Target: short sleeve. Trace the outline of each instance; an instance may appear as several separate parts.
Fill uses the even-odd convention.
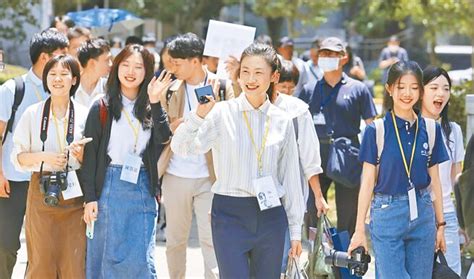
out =
[[[359,153],[359,161],[363,163],[364,161],[373,165],[377,165],[377,155],[378,153],[376,141],[376,131],[375,126],[372,122],[370,125],[366,126],[362,140]]]
[[[15,167],[19,171],[23,171],[27,169],[27,166],[22,166],[18,160],[18,154],[25,152],[31,152],[31,127],[30,125],[31,121],[34,117],[34,106],[30,106],[21,116],[13,134],[13,149],[11,155],[11,161]]]
[[[464,157],[464,147],[462,131],[459,125],[455,123],[453,123],[452,128],[453,126],[453,131],[455,146],[454,159],[453,157],[454,163],[459,163],[463,161]]]
[[[15,85],[13,80],[9,80],[1,86],[0,87],[0,121],[8,122],[11,116],[12,108],[14,101],[14,95]]]
[[[429,167],[431,167],[437,164],[439,164],[449,160],[449,156],[446,149],[444,142],[443,144],[443,139],[441,130],[441,126],[437,122],[436,125],[436,134],[435,143],[432,150],[431,159],[429,163]]]
[[[390,57],[387,54],[387,50],[385,47],[381,52],[379,59],[379,64],[382,61],[386,60]]]
[[[360,100],[359,105],[360,103],[360,109],[362,117],[365,120],[372,118],[374,118],[377,114],[376,108],[371,94],[368,88],[365,84],[361,84],[360,87]]]

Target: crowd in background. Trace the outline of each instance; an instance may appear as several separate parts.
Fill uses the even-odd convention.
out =
[[[30,43],[31,67],[26,75],[7,81],[0,89],[0,134],[2,138],[0,176],[0,278],[10,278],[16,262],[20,233],[25,219],[28,260],[26,278],[157,278],[154,251],[157,230],[165,230],[167,262],[170,278],[184,278],[186,273],[186,248],[194,213],[204,262],[204,278],[279,278],[287,266],[288,257],[296,259],[301,253],[302,228],[315,227],[320,217],[336,209],[338,231],[348,231],[351,238],[349,252],[361,246],[369,251],[367,235],[371,238],[378,278],[431,278],[434,251],[443,251],[452,271],[461,274],[460,236],[467,235],[460,228],[473,218],[455,213],[462,201],[453,202],[454,186],[463,172],[470,173],[473,139],[465,151],[461,127],[447,118],[452,80],[443,68],[432,66],[422,69],[410,58],[396,36],[391,37],[380,55],[379,66],[383,70],[384,100],[383,111],[378,111],[373,98],[373,82],[368,81],[364,63],[340,37],[314,38],[307,55],[297,56],[292,38],[284,37],[274,44],[269,36],[262,35],[237,58],[232,56],[225,60],[227,79],[216,75],[219,58],[203,56],[205,41],[193,33],[179,34],[166,39],[158,51],[154,36],[130,36],[124,42],[93,37],[87,28],[75,26],[65,17],[56,17],[51,28],[34,35]],[[332,175],[335,141],[358,150],[360,171],[342,170],[342,174],[353,175],[360,180],[347,182]],[[330,209],[327,201],[330,185],[335,187],[335,209]],[[165,213],[165,225],[157,228],[158,204]],[[195,96],[205,85],[210,85],[213,96]],[[370,229],[367,233],[366,218],[370,207]],[[361,136],[361,119],[367,126]]]

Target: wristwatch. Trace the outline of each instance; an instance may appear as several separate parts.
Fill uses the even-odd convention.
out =
[[[436,227],[437,229],[442,226],[446,226],[446,221],[444,221],[442,222],[436,223]]]

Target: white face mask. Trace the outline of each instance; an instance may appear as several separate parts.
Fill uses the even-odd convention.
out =
[[[325,72],[329,72],[337,70],[339,68],[339,64],[340,58],[338,57],[319,57],[318,61],[318,65],[324,73]]]
[[[390,52],[394,53],[398,51],[399,50],[399,46],[397,45],[389,45],[388,48]]]

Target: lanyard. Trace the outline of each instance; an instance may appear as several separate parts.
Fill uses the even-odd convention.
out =
[[[315,80],[319,80],[319,79],[316,73],[313,68],[313,65],[309,65],[310,73],[311,71],[312,75],[317,79]]]
[[[41,120],[41,127],[40,138],[42,142],[42,151],[45,152],[45,143],[47,139],[47,134],[49,123],[49,118],[51,106],[51,98],[48,98],[45,103],[43,108],[43,112]],[[70,101],[69,108],[69,115],[67,127],[66,132],[66,141],[69,146],[74,140],[74,125],[75,119],[74,106],[72,101]],[[69,167],[69,150],[67,153],[67,158],[66,171]],[[42,176],[44,161],[40,165],[40,176]],[[55,130],[58,132],[58,129]]]
[[[66,121],[65,120],[63,124],[64,126],[64,141],[62,140],[60,135],[58,121],[55,115],[54,114],[53,110],[52,110],[54,125],[55,123],[55,128],[56,132],[57,140],[60,150],[59,152],[63,152],[65,147],[63,147],[63,143],[67,142],[66,141],[67,129]]]
[[[190,112],[191,110],[191,106],[188,92],[187,88],[187,84],[185,81],[185,93],[187,100],[187,102],[188,106]],[[206,74],[203,85],[204,86],[206,85],[208,76],[207,73]]]
[[[258,172],[260,177],[263,173],[263,155],[269,130],[270,124],[270,117],[267,115],[265,123],[265,130],[260,149],[258,149],[254,139],[253,131],[250,125],[247,115],[245,111],[243,111],[243,114],[246,124],[251,140],[256,155],[258,166]]]
[[[43,99],[38,90],[37,86],[33,84],[33,86],[35,90],[35,94],[38,100],[39,101],[43,101]]]
[[[124,113],[126,117],[127,121],[129,125],[132,129],[135,138],[134,149],[134,153],[136,154],[137,147],[139,135],[139,131],[141,127],[141,125],[139,121],[137,119],[137,124],[135,127],[132,123],[131,117],[130,116],[125,108],[121,108]]]
[[[33,86],[35,94],[39,102],[43,101],[43,97],[42,96],[39,92],[38,88],[34,82],[33,81],[31,77],[29,77],[30,82],[31,80],[31,85]]]
[[[414,187],[414,186],[411,180],[411,170],[413,163],[414,156],[416,147],[418,131],[419,127],[419,121],[417,117],[416,120],[416,128],[414,144],[413,143],[410,161],[410,165],[408,166],[401,142],[401,141],[397,126],[394,111],[393,113],[393,109],[391,113],[394,126],[395,130],[399,147],[404,165],[409,182],[411,188]]]
[[[342,81],[340,81],[331,91],[329,95],[324,100],[323,87],[323,82],[318,83],[320,84],[319,89],[321,97],[320,110],[322,113],[323,108],[330,102],[333,96],[337,95],[337,93],[339,90],[342,84]]]

